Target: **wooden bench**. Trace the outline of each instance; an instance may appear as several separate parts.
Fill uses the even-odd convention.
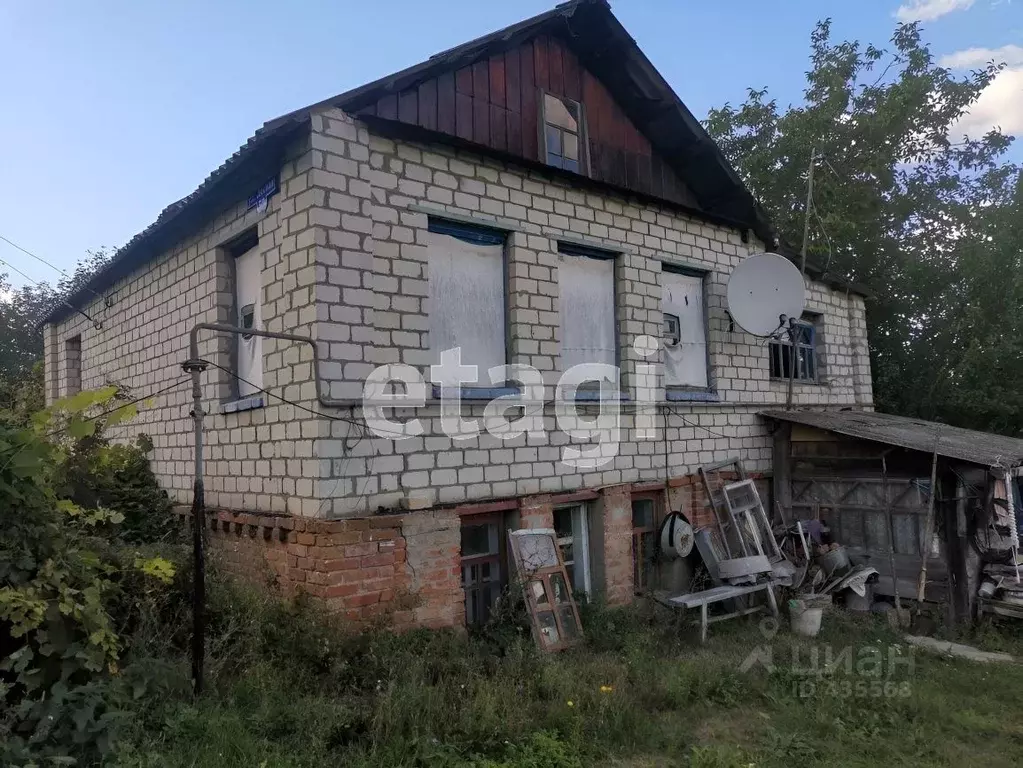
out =
[[[708,624],[761,611],[764,606],[758,606],[734,611],[718,616],[708,617],[708,605],[759,592],[766,592],[769,610],[776,617],[780,614],[773,589],[775,581],[766,581],[758,584],[740,586],[724,585],[698,592],[658,597],[659,602],[673,608],[700,608],[701,643],[706,641]]]

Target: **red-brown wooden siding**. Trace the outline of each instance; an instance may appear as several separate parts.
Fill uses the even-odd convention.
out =
[[[603,84],[583,67],[572,50],[559,37],[539,36],[522,45],[455,71],[441,74],[401,93],[384,96],[361,112],[434,130],[532,160],[543,161],[539,137],[540,89],[581,102],[586,122],[589,176],[625,188],[683,203],[693,203],[693,198],[680,179],[618,105]]]

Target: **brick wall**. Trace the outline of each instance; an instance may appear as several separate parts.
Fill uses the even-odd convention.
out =
[[[768,346],[731,325],[725,310],[725,288],[730,270],[762,243],[743,244],[741,232],[695,220],[677,211],[617,196],[572,188],[562,180],[468,152],[382,138],[336,109],[313,118],[311,183],[323,191],[324,208],[315,218],[338,223],[341,229],[323,232],[328,244],[317,252],[323,278],[317,290],[339,302],[319,324],[320,336],[346,340],[330,346],[332,394],[358,397],[367,371],[382,363],[405,363],[429,375],[427,228],[430,214],[477,222],[506,230],[509,363],[529,364],[542,372],[548,401],[561,371],[558,290],[558,241],[583,242],[615,251],[623,386],[635,399],[639,362],[658,363],[659,349],[652,358],[641,359],[632,348],[638,335],[661,336],[660,281],[661,261],[707,270],[708,334],[711,378],[719,403],[672,402],[653,418],[653,439],[640,439],[634,405],[622,406],[620,451],[613,461],[591,471],[579,471],[561,461],[564,446],[580,441],[559,430],[550,406],[544,411],[545,436],[503,440],[488,434],[453,439],[440,432],[437,405],[417,409],[425,434],[404,440],[376,437],[360,441],[348,452],[340,439],[321,444],[333,478],[320,484],[322,503],[332,516],[353,516],[382,505],[418,507],[576,490],[690,475],[702,464],[738,455],[752,472],[770,471],[771,443],[768,428],[755,411],[784,403],[787,383],[769,378]],[[825,379],[819,384],[795,384],[796,405],[817,407],[872,406],[863,298],[811,282],[807,310],[821,314]],[[480,418],[485,405],[463,401],[462,418]],[[334,424],[334,439],[348,435],[348,425]],[[663,402],[663,382],[657,376],[651,387]]]
[[[400,629],[413,626],[458,627],[464,623],[464,603],[458,564],[460,542],[457,516],[449,512],[419,512],[409,515],[384,515],[354,520],[332,521],[211,510],[207,511],[210,551],[214,563],[229,573],[257,584],[264,584],[289,597],[300,591],[338,612],[355,625],[383,622]],[[182,506],[175,511],[187,517],[190,508]]]

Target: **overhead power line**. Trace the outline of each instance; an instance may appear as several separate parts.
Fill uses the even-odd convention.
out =
[[[64,298],[60,297],[60,302],[69,308],[74,312],[81,315],[91,322],[97,330],[102,328],[102,323],[93,318],[80,308],[74,306]],[[34,285],[39,288],[44,288],[44,284],[34,279],[14,265],[0,258],[0,263],[8,267],[16,272]],[[52,290],[47,285],[46,288]]]
[[[70,280],[74,277],[63,269],[55,265],[51,262],[33,253],[22,246],[12,241],[0,233],[0,240],[6,243],[12,247],[38,261],[50,267],[58,272]],[[102,296],[87,286],[82,287],[98,298],[102,300]]]

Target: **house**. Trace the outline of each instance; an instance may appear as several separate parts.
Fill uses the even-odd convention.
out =
[[[272,574],[286,588],[302,588],[359,621],[386,614],[397,624],[450,626],[484,619],[497,592],[509,581],[504,531],[521,526],[556,528],[576,589],[621,604],[657,576],[647,558],[664,511],[681,509],[698,523],[710,520],[694,476],[699,464],[738,455],[752,474],[770,475],[772,428],[757,412],[786,402],[788,343],[754,338],[730,321],[723,294],[729,273],[747,254],[776,249],[777,235],[722,153],[601,0],[573,0],[547,12],[266,124],[192,194],[169,207],[69,301],[99,322],[98,327],[67,307],[54,308],[45,325],[48,398],[110,382],[137,396],[155,394],[152,404],[121,434],[148,433],[154,470],[177,503],[191,502],[193,432],[185,361],[190,330],[202,322],[297,334],[317,340],[318,367],[310,346],[253,336],[200,333],[206,418],[205,482],[212,541],[232,569]],[[872,393],[862,290],[811,268],[793,397],[797,407],[871,409]],[[372,429],[362,400],[367,383],[384,364],[412,369],[426,381],[422,403],[388,411],[390,427]],[[512,376],[466,382],[431,370],[449,347],[461,347],[461,363],[488,370],[507,363],[538,372],[532,385]],[[559,383],[581,364],[621,369],[580,383],[566,401]],[[462,397],[453,414],[436,397],[454,391]],[[608,428],[594,431],[596,410],[611,412]],[[508,426],[528,410],[533,420],[528,431]],[[495,419],[506,425],[499,435],[486,424]],[[410,420],[418,431],[395,438]]]

